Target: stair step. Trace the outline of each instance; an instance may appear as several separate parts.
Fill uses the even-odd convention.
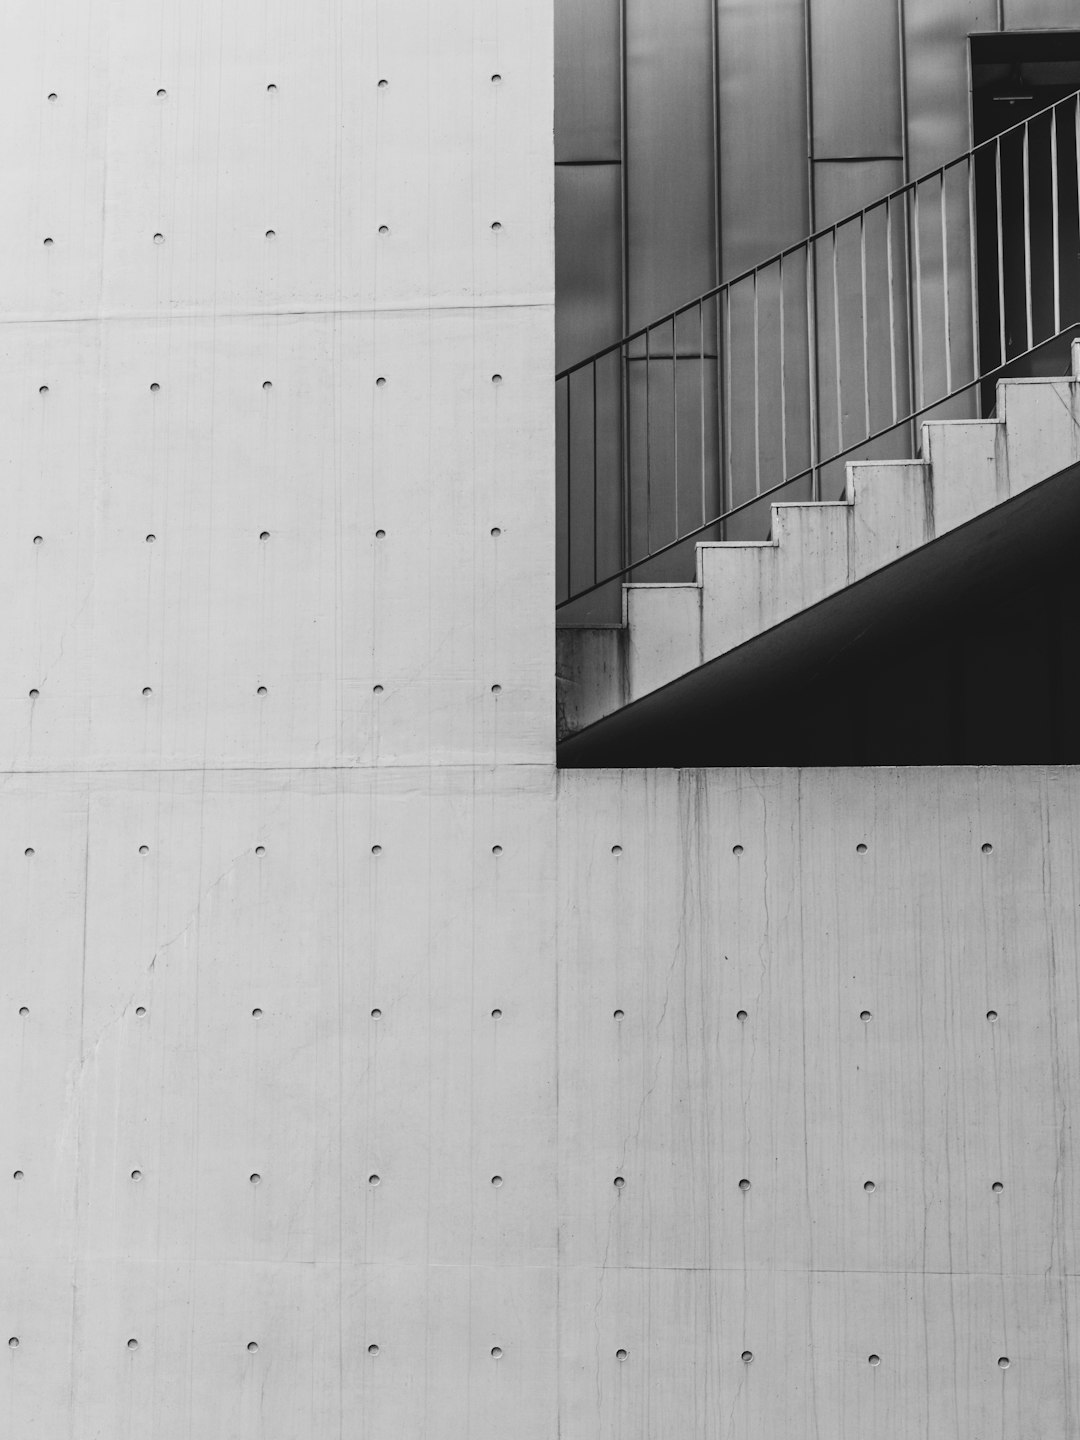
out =
[[[703,542],[696,546],[696,580],[680,584],[626,584],[624,643],[561,640],[560,686],[572,687],[573,705],[563,707],[563,724],[581,728],[749,642],[1080,461],[1080,339],[1071,346],[1072,378],[999,381],[997,420],[928,421],[921,428],[921,460],[855,461],[846,466],[845,499],[833,502],[777,502],[772,507],[772,538],[767,541]]]

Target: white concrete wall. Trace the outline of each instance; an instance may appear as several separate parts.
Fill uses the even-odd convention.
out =
[[[303,7],[274,0],[55,1],[9,5],[3,24],[0,384],[0,745],[5,769],[0,847],[1,1343],[7,1366],[0,1433],[14,1437],[549,1436],[554,1417],[554,941],[551,51],[549,7],[501,0],[318,0]]]
[[[1077,1357],[1080,1160],[1070,1119],[1080,1098],[1080,896],[1080,779],[1074,770],[970,769],[560,772],[560,998],[561,1432],[567,1437],[828,1437],[832,1440],[945,1440],[945,1436],[1072,1436],[1080,1410]]]

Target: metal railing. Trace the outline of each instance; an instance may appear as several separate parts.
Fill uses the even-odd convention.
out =
[[[994,379],[1055,342],[1080,321],[1080,98],[1079,91],[558,374],[559,606],[568,621],[589,619],[618,604],[621,582],[691,579],[696,540],[767,538],[772,500],[839,498],[847,459],[912,456],[919,422],[932,416],[969,416],[991,408]]]

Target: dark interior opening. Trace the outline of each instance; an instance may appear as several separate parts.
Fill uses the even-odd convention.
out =
[[[976,239],[980,370],[988,378],[982,384],[982,414],[994,412],[994,379],[999,375],[1048,375],[1065,373],[1068,367],[1068,336],[1056,338],[1080,323],[1080,172],[1077,149],[1079,102],[1068,101],[1080,88],[1080,32],[1047,30],[971,36],[972,128],[974,145],[1000,138],[977,153],[975,168]],[[1048,116],[1038,113],[1056,104],[1059,108]]]

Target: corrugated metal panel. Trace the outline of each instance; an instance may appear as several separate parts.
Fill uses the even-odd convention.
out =
[[[555,11],[555,161],[618,161],[621,157],[620,0],[557,0]]]
[[[817,221],[819,227],[831,224],[846,217],[856,210],[875,201],[903,184],[902,162],[861,160],[853,162],[818,161],[815,165],[815,182]]]
[[[813,0],[811,11],[814,152],[817,157],[900,155],[902,147],[899,28],[896,0]]]
[[[651,320],[709,288],[716,280],[714,99],[712,0],[672,0],[660,6],[653,0],[627,0],[627,116],[629,315],[631,328]]]
[[[555,167],[556,245],[556,367],[560,370],[595,351],[620,335],[622,320],[621,166],[615,164]]]
[[[1004,0],[1004,20],[1006,29],[1022,29],[1048,27],[1075,28],[1080,22],[1080,14],[1075,0]]]
[[[971,32],[997,30],[997,0],[905,0],[905,38],[908,122],[909,174],[913,177],[944,163],[969,147],[968,64],[968,36]]]
[[[802,238],[809,230],[806,105],[805,30],[802,0],[717,0],[721,211],[723,274],[728,278],[767,258],[781,246]],[[766,56],[769,83],[762,83]]]

